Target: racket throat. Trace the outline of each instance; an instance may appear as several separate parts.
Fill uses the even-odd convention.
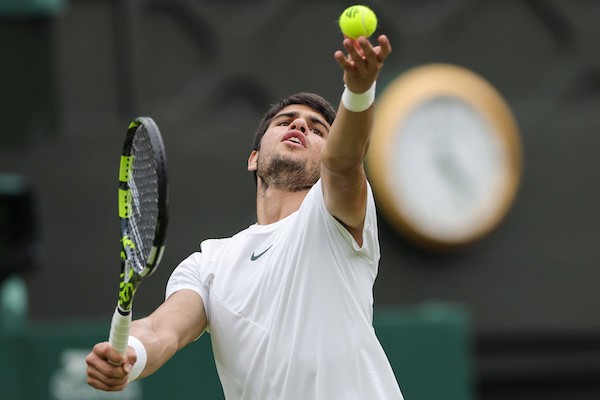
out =
[[[132,313],[131,306],[128,310],[122,309],[120,305],[117,305],[116,310],[119,314],[125,317],[127,317],[131,315]]]

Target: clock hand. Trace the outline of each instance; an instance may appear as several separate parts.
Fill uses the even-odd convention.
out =
[[[434,156],[434,165],[442,177],[447,186],[455,192],[460,194],[460,198],[464,201],[460,202],[464,205],[468,204],[475,194],[472,184],[467,174],[456,159],[447,151],[437,151]]]

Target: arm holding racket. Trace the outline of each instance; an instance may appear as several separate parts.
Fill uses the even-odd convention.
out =
[[[147,355],[147,363],[139,378],[150,375],[167,362],[177,351],[193,341],[204,331],[207,322],[202,299],[197,293],[189,290],[183,290],[173,294],[148,317],[133,321],[131,325],[131,335],[139,339],[144,345]],[[87,365],[87,383],[95,388],[106,391],[121,391],[128,385],[130,371],[138,358],[133,348],[129,347],[124,356],[117,352],[107,341],[96,345],[86,359]]]
[[[196,292],[189,290],[182,290],[172,295],[148,317],[137,321],[133,324],[131,334],[137,338],[143,343],[147,353],[147,364],[140,377],[148,376],[153,373],[163,365],[178,351],[192,342],[200,336],[205,329],[207,322],[202,299]]]

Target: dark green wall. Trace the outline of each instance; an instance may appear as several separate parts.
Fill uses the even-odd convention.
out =
[[[0,366],[0,382],[3,398],[14,400],[96,400],[110,398],[126,400],[154,400],[170,398],[223,400],[223,392],[218,378],[211,348],[210,335],[205,334],[198,340],[179,352],[164,366],[152,376],[130,384],[123,392],[110,394],[92,389],[85,381],[85,358],[93,344],[106,339],[106,325],[96,320],[86,320],[73,323],[56,323],[32,324],[4,332],[0,320],[0,348],[4,361]],[[387,354],[405,397],[423,400],[473,400],[471,345],[470,341],[469,318],[461,307],[438,304],[428,304],[423,306],[381,311],[376,314],[374,323],[376,331]]]

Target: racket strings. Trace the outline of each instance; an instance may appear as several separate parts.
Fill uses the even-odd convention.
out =
[[[133,250],[134,269],[140,272],[145,266],[152,248],[159,211],[158,206],[158,178],[155,158],[151,142],[147,131],[141,126],[135,136],[132,144],[133,164],[132,172],[128,181],[131,192],[131,214],[128,220],[129,230],[132,239],[136,246]]]

